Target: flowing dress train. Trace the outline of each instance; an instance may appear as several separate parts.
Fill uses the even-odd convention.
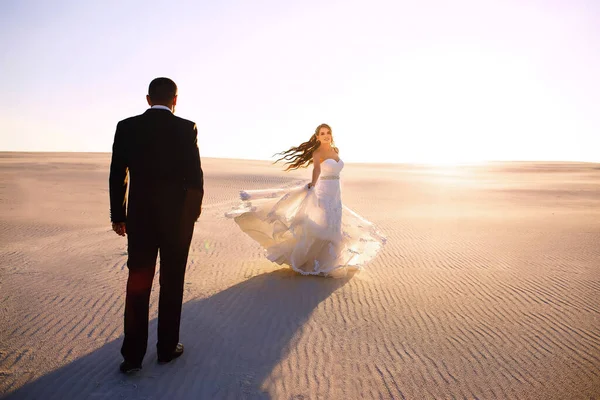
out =
[[[375,256],[386,242],[385,236],[379,233],[373,224],[342,204],[340,185],[340,174],[344,165],[342,160],[327,159],[321,163],[321,174],[314,188],[307,189],[305,185],[288,188],[240,191],[242,203],[225,215],[234,219],[241,229],[264,248],[268,259],[279,264],[286,264],[299,273],[305,275],[327,275],[352,268],[360,269]]]

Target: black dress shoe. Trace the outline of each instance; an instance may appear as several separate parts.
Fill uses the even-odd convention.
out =
[[[127,361],[123,361],[120,365],[120,368],[119,368],[121,372],[127,374],[135,372],[140,371],[142,368],[141,364],[134,364]]]
[[[179,357],[183,354],[184,350],[184,348],[183,344],[179,343],[178,343],[175,349],[169,354],[165,356],[158,355],[158,363],[161,364],[165,364]]]

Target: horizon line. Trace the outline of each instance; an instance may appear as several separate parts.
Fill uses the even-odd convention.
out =
[[[573,163],[596,164],[600,164],[600,161],[567,160],[547,159],[495,159],[493,160],[461,161],[442,161],[438,162],[432,161],[409,161],[411,160],[389,162],[391,161],[379,162],[355,161],[348,161],[349,164],[396,164],[426,165],[446,166],[469,165],[491,163],[530,163],[534,162],[541,163]],[[46,151],[32,150],[28,151],[16,150],[8,150],[4,151],[0,151],[0,155],[11,153],[32,154],[83,154],[106,155],[112,154],[112,152],[100,151]],[[269,159],[247,158],[221,157],[215,156],[201,156],[202,159],[242,160],[249,161],[274,162]]]

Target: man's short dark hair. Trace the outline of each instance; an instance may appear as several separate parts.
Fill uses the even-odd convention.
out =
[[[148,94],[152,102],[157,103],[170,103],[177,94],[177,86],[174,81],[168,78],[164,77],[160,77],[153,79],[149,86]]]

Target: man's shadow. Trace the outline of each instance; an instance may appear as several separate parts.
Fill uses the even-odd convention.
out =
[[[188,302],[183,308],[180,340],[185,344],[185,354],[168,365],[156,365],[156,320],[151,321],[148,349],[141,372],[128,377],[118,372],[119,352],[122,338],[111,342],[91,353],[26,385],[10,395],[10,399],[124,398],[254,399],[270,399],[269,395],[261,390],[261,385],[294,344],[292,340],[319,304],[351,279],[351,275],[337,279],[298,275],[289,269],[282,269],[259,275],[207,298]]]

